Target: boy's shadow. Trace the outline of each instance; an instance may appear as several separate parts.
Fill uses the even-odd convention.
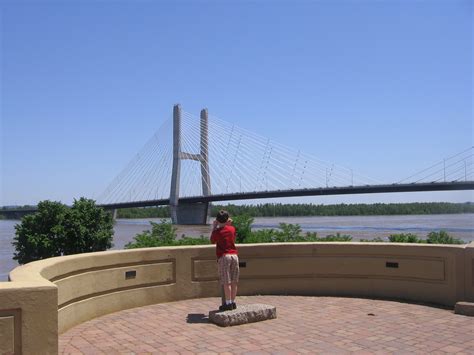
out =
[[[200,323],[209,323],[209,319],[207,315],[200,313],[202,314],[195,314],[191,313],[187,315],[186,322],[189,323],[193,324]]]

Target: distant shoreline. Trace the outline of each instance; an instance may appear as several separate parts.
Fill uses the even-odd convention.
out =
[[[424,215],[457,214],[474,213],[474,202],[457,203],[437,202],[431,202],[427,203],[385,203],[363,204],[338,204],[328,205],[306,204],[292,204],[270,203],[251,205],[239,205],[231,204],[225,205],[215,204],[211,204],[210,209],[211,215],[215,215],[219,209],[226,209],[232,215],[248,215],[254,217],[293,217],[336,216],[340,217],[345,216],[377,216],[408,215]],[[131,208],[119,209],[116,218],[123,219],[156,218],[170,218],[168,206],[161,206],[157,207]],[[17,218],[6,218],[0,214],[0,220],[21,220]],[[18,206],[18,210],[25,209],[30,209],[35,206]],[[7,207],[1,207],[0,212],[4,209]]]
[[[223,205],[211,205],[211,215],[215,215],[219,209],[225,209],[232,215],[241,215],[245,214],[254,217],[301,217],[324,216],[379,216],[402,215],[422,215],[474,213],[474,202],[459,203],[431,202],[429,203],[400,203],[350,204],[319,205],[313,204],[278,204],[271,203],[252,205],[237,205],[233,204]],[[169,211],[168,207],[147,207],[145,208],[131,208],[118,210],[117,218],[125,219],[136,218],[169,218]]]

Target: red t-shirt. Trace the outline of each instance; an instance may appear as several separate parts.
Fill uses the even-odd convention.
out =
[[[228,225],[217,229],[213,231],[210,238],[211,242],[216,244],[216,254],[218,258],[226,254],[237,254],[237,250],[235,244],[236,234],[235,227]]]

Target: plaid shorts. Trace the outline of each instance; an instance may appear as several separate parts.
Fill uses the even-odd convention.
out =
[[[239,281],[239,260],[237,254],[225,254],[218,259],[218,271],[220,283],[223,285]]]

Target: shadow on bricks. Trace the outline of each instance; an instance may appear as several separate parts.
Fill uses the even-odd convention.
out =
[[[200,313],[191,313],[187,315],[186,322],[192,324],[203,324],[203,323],[207,324],[209,323],[209,319],[207,315]]]

